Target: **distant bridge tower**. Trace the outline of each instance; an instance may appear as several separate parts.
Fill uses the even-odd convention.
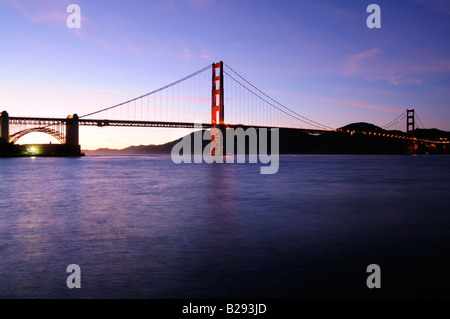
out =
[[[415,116],[414,109],[409,110],[408,108],[407,113],[407,130],[408,136],[414,137],[415,121]]]
[[[407,109],[407,135],[409,139],[408,146],[408,151],[410,154],[414,154],[415,150],[414,129],[415,131],[415,113],[414,109]]]
[[[214,63],[212,66],[212,94],[211,117],[211,123],[213,126],[211,129],[211,155],[214,155],[219,152],[224,150],[225,141],[224,140],[225,136],[224,117],[224,95],[223,66],[223,62],[221,61],[218,63]],[[220,138],[222,135],[222,141]]]
[[[3,144],[8,144],[9,142],[9,116],[7,112],[6,111],[2,111],[4,112],[0,113],[0,143]]]

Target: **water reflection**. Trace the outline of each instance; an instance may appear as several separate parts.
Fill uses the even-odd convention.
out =
[[[260,164],[174,164],[168,156],[101,156],[78,159],[1,159],[0,210],[0,297],[89,298],[244,298],[255,297],[272,298],[368,296],[357,274],[365,274],[366,265],[376,262],[390,270],[382,277],[391,281],[391,288],[382,290],[385,297],[403,294],[421,296],[431,291],[437,295],[449,295],[438,289],[436,282],[449,282],[447,256],[450,202],[447,195],[450,178],[449,157],[343,156],[281,156],[279,173],[272,175],[260,175]],[[67,264],[78,263],[82,270],[82,289],[69,292],[65,285]],[[409,283],[408,278],[414,274],[414,284]]]

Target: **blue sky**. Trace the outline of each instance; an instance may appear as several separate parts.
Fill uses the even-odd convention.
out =
[[[450,45],[448,39],[450,32],[450,2],[445,0],[343,1],[258,1],[206,0],[168,1],[0,0],[0,109],[8,111],[11,116],[36,116],[65,117],[70,114],[85,114],[135,97],[163,86],[221,59],[271,97],[307,117],[331,127],[339,127],[354,122],[368,122],[381,126],[392,120],[407,108],[415,108],[425,126],[450,131]],[[101,147],[121,148],[130,145],[161,143],[184,134],[181,130],[159,129],[100,128],[81,127],[81,146],[86,149]],[[368,29],[366,7],[373,2],[381,7],[381,29]],[[81,29],[67,29],[67,5],[77,3],[81,9]],[[43,138],[30,135],[24,139]]]

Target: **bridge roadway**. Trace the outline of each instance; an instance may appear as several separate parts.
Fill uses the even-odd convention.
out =
[[[89,119],[79,118],[78,121],[79,125],[88,126],[107,127],[105,126],[122,127],[149,127],[182,128],[198,128],[201,124],[201,128],[210,128],[214,126],[213,124],[209,123],[176,122],[148,121],[109,120],[107,119]],[[66,122],[69,119],[61,118],[51,118],[29,117],[9,117],[9,124],[18,124],[41,125],[45,126],[56,125]],[[281,127],[279,128],[292,129],[296,129],[306,133],[317,134],[326,132],[330,132],[327,130],[311,129],[297,128]],[[260,128],[274,128],[270,126],[260,126],[237,124],[223,124],[223,126],[233,128],[241,127],[245,128],[249,127]]]

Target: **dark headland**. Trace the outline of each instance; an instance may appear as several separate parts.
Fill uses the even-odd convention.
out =
[[[279,136],[279,154],[361,154],[392,155],[411,154],[407,139],[400,138],[406,136],[404,132],[392,130],[385,130],[372,124],[366,123],[354,123],[343,127],[334,132],[327,132],[320,134],[310,134],[294,129],[280,129]],[[180,139],[159,145],[148,145],[132,146],[122,149],[112,149],[84,150],[85,155],[114,155],[137,154],[170,154],[174,145],[178,143]],[[419,141],[414,144],[414,154],[450,154],[450,144],[442,143],[423,143]],[[413,136],[418,139],[434,141],[450,141],[450,132],[447,132],[435,129],[416,129]],[[203,143],[203,148],[210,142],[206,139]],[[194,141],[192,132],[190,141]]]

